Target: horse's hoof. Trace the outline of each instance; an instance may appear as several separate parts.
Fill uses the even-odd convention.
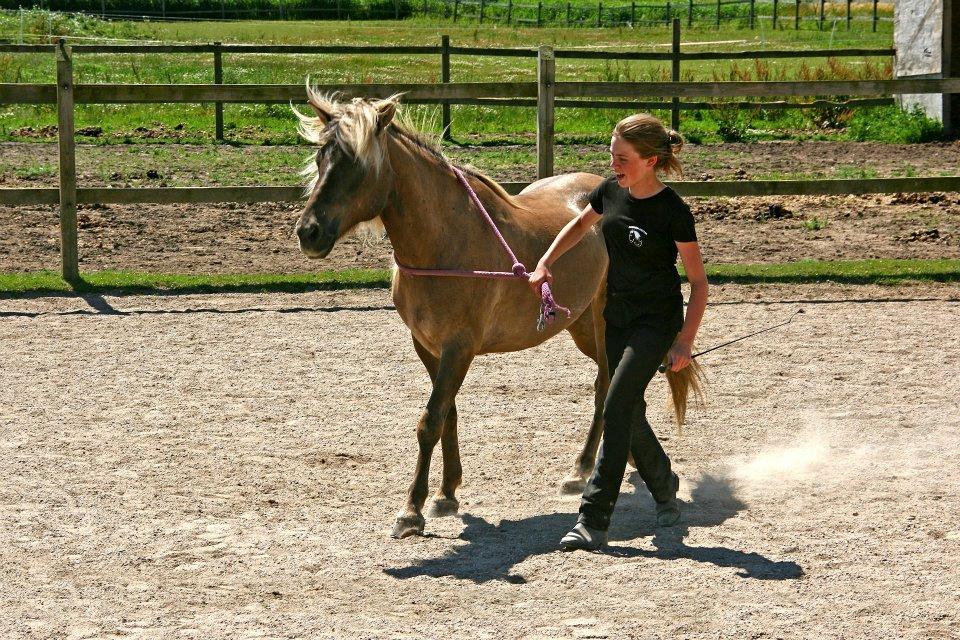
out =
[[[437,498],[433,500],[429,514],[432,517],[444,517],[457,515],[459,507],[459,502],[454,498]]]
[[[415,535],[422,535],[424,530],[425,520],[423,516],[418,514],[405,515],[397,516],[391,535],[392,538],[400,539]]]
[[[560,492],[563,495],[570,495],[581,494],[585,487],[586,482],[582,477],[576,476],[570,476],[561,483]]]

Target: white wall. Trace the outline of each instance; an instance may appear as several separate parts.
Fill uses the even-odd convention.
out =
[[[894,43],[897,50],[895,70],[895,77],[940,77],[942,69],[942,56],[943,0],[897,0],[894,9]],[[910,109],[919,104],[929,116],[943,121],[943,100],[941,94],[905,94],[898,97],[903,109]]]

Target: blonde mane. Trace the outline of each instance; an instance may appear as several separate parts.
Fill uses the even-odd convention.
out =
[[[401,107],[399,101],[402,94],[396,94],[382,100],[370,100],[354,98],[348,102],[340,100],[340,95],[323,93],[307,82],[308,103],[316,110],[331,115],[329,122],[318,116],[308,116],[291,107],[299,120],[298,131],[304,139],[321,147],[334,139],[339,146],[369,170],[379,173],[386,154],[377,137],[379,111],[385,106],[392,106],[397,112],[386,132],[416,147],[448,169],[454,166],[441,150],[438,140],[432,140],[425,134],[417,130]],[[459,167],[463,172],[479,180],[498,196],[514,207],[525,208],[499,184],[489,177],[473,167]],[[319,177],[314,153],[309,157],[301,174],[309,180],[304,194],[312,193]],[[375,218],[374,222],[382,229],[382,224]]]

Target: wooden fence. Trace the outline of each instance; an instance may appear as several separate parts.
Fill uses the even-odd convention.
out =
[[[441,56],[441,83],[449,84],[451,80],[450,65],[452,56],[537,58],[537,49],[460,47],[451,45],[449,36],[443,35],[439,46],[397,46],[251,45],[243,44],[225,45],[220,43],[189,45],[75,45],[71,47],[72,54],[154,54],[201,53],[212,54],[213,84],[223,84],[225,55],[264,54],[357,54]],[[585,59],[671,62],[671,81],[678,82],[681,76],[681,66],[684,61],[724,60],[755,60],[797,58],[892,57],[897,53],[894,48],[811,50],[779,50],[712,52],[685,52],[681,50],[680,21],[674,18],[671,50],[666,52],[555,50],[555,59]],[[893,103],[893,98],[875,98],[841,101],[787,102],[682,102],[676,96],[668,103],[661,102],[583,101],[558,100],[555,106],[606,109],[669,109],[671,113],[671,127],[679,131],[681,127],[680,112],[684,110],[723,109],[789,109],[819,107],[836,107],[879,106]],[[463,99],[458,104],[536,107],[535,93],[525,97],[504,95],[494,99],[484,98]],[[0,53],[56,53],[58,45],[32,45],[0,44]],[[215,139],[224,140],[224,100],[215,100]],[[449,141],[452,137],[450,101],[441,99],[443,136]],[[267,103],[288,101],[271,99],[266,95],[245,102]],[[438,102],[424,98],[421,103]],[[299,93],[294,99],[303,98]]]
[[[236,102],[245,103],[304,101],[304,88],[300,85],[130,85],[117,84],[73,85],[72,50],[62,40],[56,47],[57,85],[0,84],[0,104],[57,104],[59,125],[60,189],[0,189],[0,205],[60,204],[62,274],[69,282],[78,279],[76,204],[98,203],[107,204],[289,201],[300,200],[302,191],[297,187],[125,188],[78,188],[75,167],[74,115],[75,104]],[[553,175],[554,114],[557,107],[592,104],[581,98],[628,98],[619,106],[637,106],[637,96],[669,98],[811,96],[823,95],[886,96],[903,93],[960,93],[960,78],[853,81],[784,82],[556,82],[555,66],[558,52],[543,46],[537,52],[537,82],[320,85],[322,91],[341,91],[346,96],[384,97],[405,91],[407,103],[508,104],[523,99],[537,106],[538,177]],[[682,196],[718,196],[877,193],[917,191],[960,191],[960,176],[951,177],[850,180],[699,182],[671,183]],[[515,193],[525,185],[508,182],[507,189]],[[580,56],[591,52],[568,52]]]

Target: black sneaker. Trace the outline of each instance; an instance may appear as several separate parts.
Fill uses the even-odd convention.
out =
[[[679,479],[677,475],[673,473],[672,478],[672,497],[665,501],[656,503],[656,522],[658,527],[667,527],[675,525],[679,520],[681,516],[680,509],[676,497],[679,487]]]
[[[561,539],[560,544],[561,548],[565,551],[571,551],[580,549],[584,550],[593,551],[600,549],[607,541],[607,531],[589,527],[582,522],[578,522],[573,529],[569,532]]]

